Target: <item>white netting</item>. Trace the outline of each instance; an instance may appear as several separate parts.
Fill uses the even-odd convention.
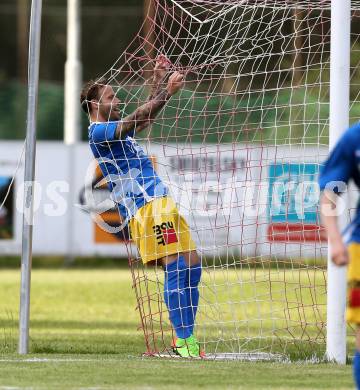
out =
[[[157,172],[170,187],[173,196],[190,225],[201,256],[204,270],[200,288],[200,302],[196,325],[196,333],[205,351],[212,354],[230,353],[241,356],[251,353],[283,354],[301,357],[324,353],[326,294],[326,267],[327,245],[319,220],[316,182],[320,164],[327,155],[329,100],[330,1],[262,1],[250,0],[208,1],[154,0],[141,32],[105,75],[124,105],[124,116],[146,101],[156,55],[165,54],[171,61],[173,70],[179,70],[187,76],[184,89],[170,100],[149,130],[139,135],[148,154],[155,156]],[[148,353],[170,351],[172,333],[162,295],[163,272],[161,268],[144,267],[129,245],[135,287]],[[360,118],[358,89],[360,46],[357,28],[360,2],[353,0],[352,69],[352,120]]]

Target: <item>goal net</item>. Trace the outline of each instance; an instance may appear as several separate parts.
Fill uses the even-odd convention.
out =
[[[202,263],[203,273],[199,288],[200,298],[195,331],[202,348],[211,357],[262,359],[322,357],[325,351],[327,241],[319,219],[317,174],[328,152],[330,31],[330,1],[242,0],[152,0],[143,27],[130,46],[105,74],[123,103],[124,116],[146,101],[151,85],[151,74],[157,54],[165,54],[172,63],[172,70],[179,70],[187,76],[184,89],[170,100],[148,131],[140,134],[142,147],[153,159],[157,172],[170,189],[173,198],[190,226]],[[163,299],[164,272],[160,266],[144,266],[134,246],[129,242],[128,247],[134,286],[147,352],[172,357],[171,341],[174,336]],[[359,34],[352,33],[352,89],[351,122],[360,118],[360,107],[358,90],[360,49]],[[352,11],[353,25],[359,22],[359,2],[353,2]]]

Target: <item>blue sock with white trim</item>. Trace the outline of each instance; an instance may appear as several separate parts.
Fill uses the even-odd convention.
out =
[[[185,283],[185,290],[187,301],[187,319],[188,323],[187,324],[192,335],[193,332],[196,315],[198,307],[199,299],[199,292],[198,287],[201,277],[202,269],[200,263],[187,268],[186,272]]]
[[[183,256],[179,256],[178,260],[166,265],[164,268],[165,273],[164,290],[164,299],[168,309],[169,314],[169,318],[172,324],[178,338],[186,339],[192,334],[189,328],[187,316],[188,307],[185,291],[186,264]]]
[[[356,350],[353,361],[353,373],[354,379],[356,386],[357,389],[360,390],[360,351]]]

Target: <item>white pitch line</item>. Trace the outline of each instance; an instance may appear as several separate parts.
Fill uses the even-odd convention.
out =
[[[34,388],[31,387],[22,387],[6,386],[0,386],[0,390],[30,390]]]
[[[34,387],[25,387],[7,386],[0,386],[0,390],[31,390],[35,389]],[[115,389],[112,387],[103,387],[95,386],[97,387],[91,386],[93,387],[80,387],[76,389],[81,390],[94,390],[111,389]],[[41,386],[39,387],[36,388],[37,389],[41,389],[46,388]]]
[[[109,361],[110,362],[116,362],[120,360],[121,359],[101,359],[97,358],[89,359],[85,359],[79,358],[81,359],[72,358],[66,359],[68,358],[30,358],[26,359],[0,359],[0,363],[5,362],[12,362],[16,363],[27,362],[35,363],[50,362],[98,362],[100,361],[105,362]]]

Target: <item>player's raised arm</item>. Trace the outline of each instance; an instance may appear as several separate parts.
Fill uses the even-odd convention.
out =
[[[167,58],[165,55],[159,55],[156,60],[151,86],[151,91],[147,101],[151,100],[158,95],[161,91],[165,89],[166,85],[165,84],[166,77],[168,74],[171,64],[171,63]]]
[[[159,93],[152,99],[150,101],[139,107],[131,114],[124,118],[118,125],[116,131],[116,138],[124,138],[128,133],[134,129],[138,132],[146,128],[155,118],[164,106],[168,100],[182,88],[184,84],[184,76],[180,73],[176,71],[170,75],[167,85],[165,89]]]

